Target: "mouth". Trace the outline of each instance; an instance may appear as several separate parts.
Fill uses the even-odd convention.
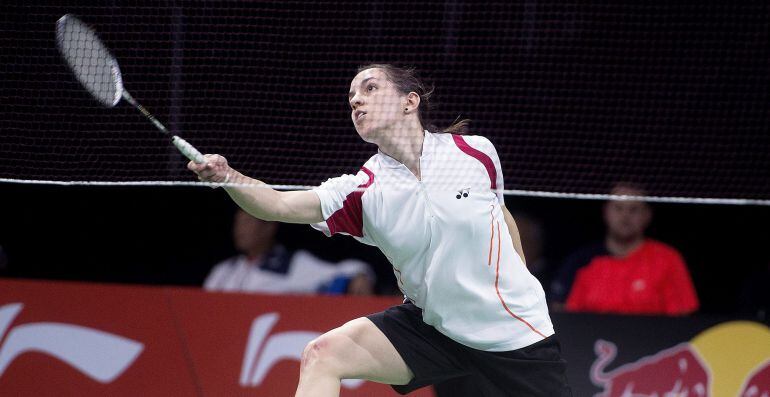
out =
[[[359,122],[365,117],[366,113],[366,112],[358,110],[354,112],[354,120],[357,124]]]

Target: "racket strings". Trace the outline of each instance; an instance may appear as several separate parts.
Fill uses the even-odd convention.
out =
[[[122,92],[122,81],[120,71],[115,59],[93,30],[84,23],[72,15],[64,15],[57,24],[57,43],[62,54],[76,78],[89,92],[92,96],[104,105],[110,107],[114,106],[120,99]]]

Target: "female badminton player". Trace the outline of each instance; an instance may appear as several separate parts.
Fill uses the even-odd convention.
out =
[[[462,120],[439,132],[426,118],[430,93],[412,70],[377,64],[361,67],[350,85],[349,100],[352,121],[362,140],[378,145],[378,152],[368,160],[357,174],[332,178],[313,190],[280,192],[266,187],[226,187],[226,191],[238,205],[258,219],[309,224],[329,235],[341,232],[380,249],[390,261],[405,299],[404,304],[348,322],[310,342],[304,350],[296,396],[339,396],[341,379],[356,378],[389,384],[402,395],[421,387],[456,378],[472,383],[479,396],[571,396],[565,375],[565,366],[547,309],[543,288],[526,269],[518,229],[503,200],[503,177],[497,151],[487,138],[466,134],[467,122]],[[205,155],[205,163],[187,165],[201,180],[218,183],[264,184],[232,169],[221,155]]]

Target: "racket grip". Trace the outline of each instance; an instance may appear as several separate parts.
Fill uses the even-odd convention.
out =
[[[199,164],[203,163],[204,161],[203,155],[193,146],[183,139],[175,135],[171,138],[173,143],[183,155],[192,161]]]

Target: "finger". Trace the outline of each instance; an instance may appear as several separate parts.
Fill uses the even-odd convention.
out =
[[[187,168],[192,171],[198,173],[206,169],[206,164],[199,164],[192,161],[188,163]]]

